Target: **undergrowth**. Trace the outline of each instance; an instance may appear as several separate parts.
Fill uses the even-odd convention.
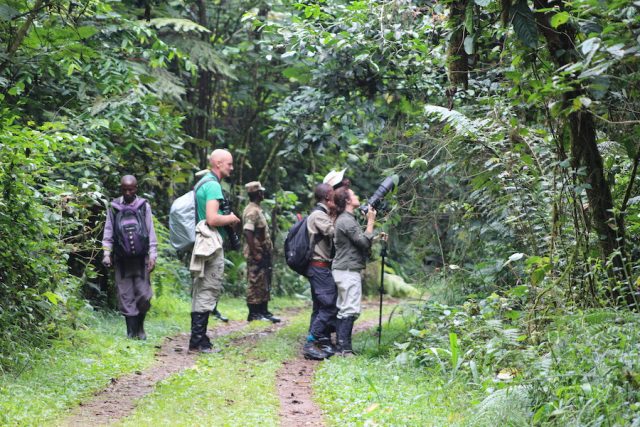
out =
[[[440,376],[436,367],[426,368],[414,365],[409,366],[395,362],[389,351],[395,341],[403,335],[407,325],[401,317],[397,317],[389,324],[384,325],[381,347],[365,333],[356,335],[354,345],[360,356],[349,358],[332,358],[329,363],[322,364],[317,372],[314,385],[330,425],[350,426],[373,425],[396,426],[445,426],[457,424],[462,420],[464,410],[478,392],[468,388],[465,381],[459,379],[451,383],[447,378]]]
[[[505,425],[594,426],[640,425],[640,350],[640,320],[636,314],[626,311],[606,308],[546,313],[544,317],[530,314],[525,290],[521,285],[503,296],[494,294],[482,300],[469,300],[464,305],[451,306],[432,301],[411,308],[415,316],[405,335],[394,343],[395,349],[382,359],[366,363],[358,361],[353,371],[374,373],[390,386],[401,390],[408,386],[396,372],[413,372],[411,376],[424,385],[415,395],[443,393],[440,402],[461,394],[467,395],[467,402],[458,408],[445,403],[448,410],[458,410],[459,419],[446,418],[446,425],[483,426]],[[360,409],[360,417],[383,419],[382,408],[400,404],[393,394],[387,394],[388,403],[376,407],[369,413]],[[422,425],[444,425],[428,419],[439,420],[431,404],[431,413]],[[388,425],[411,425],[410,421],[395,417]],[[397,376],[396,384],[387,381]],[[346,416],[347,423],[356,421]],[[402,398],[410,404],[411,398]],[[375,363],[370,369],[367,364]]]

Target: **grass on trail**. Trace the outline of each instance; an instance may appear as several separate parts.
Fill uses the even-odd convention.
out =
[[[257,341],[230,347],[223,346],[230,339],[225,337],[223,342],[218,341],[217,347],[225,348],[221,353],[201,356],[193,369],[189,369],[158,384],[154,392],[141,400],[133,415],[124,420],[120,425],[127,426],[151,425],[156,426],[243,426],[248,425],[279,426],[278,412],[279,404],[275,381],[276,373],[281,367],[282,361],[295,357],[308,326],[309,312],[305,310],[293,318],[290,324],[271,335]],[[251,323],[251,329],[258,331],[265,326],[265,322]]]
[[[478,399],[477,391],[470,391],[465,381],[455,380],[448,384],[448,378],[443,378],[439,371],[398,364],[386,357],[384,353],[393,343],[395,338],[406,332],[406,325],[399,315],[392,319],[391,324],[383,323],[382,345],[378,350],[377,339],[372,339],[370,333],[357,334],[354,339],[354,349],[359,352],[359,356],[348,358],[333,358],[327,363],[321,364],[314,380],[316,396],[326,414],[326,419],[331,425],[348,426],[376,425],[385,426],[441,426],[464,425],[464,415],[473,399]]]
[[[164,337],[189,330],[190,320],[190,302],[171,297],[161,297],[153,300],[153,307],[145,326],[148,337],[147,342],[125,339],[125,325],[122,316],[114,313],[87,313],[84,329],[67,331],[64,338],[53,342],[49,349],[35,351],[29,356],[30,364],[17,374],[0,376],[0,425],[16,425],[25,426],[46,425],[63,416],[67,410],[106,386],[114,378],[149,367],[153,363],[156,347]],[[219,309],[232,320],[246,319],[246,307],[243,299],[222,299]],[[289,299],[276,299],[270,304],[274,311],[289,306],[301,305],[301,301]]]

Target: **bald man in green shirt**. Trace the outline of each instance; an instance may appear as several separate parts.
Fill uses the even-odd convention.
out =
[[[224,261],[224,253],[222,247],[205,260],[204,274],[195,276],[193,280],[192,293],[191,334],[188,350],[206,353],[212,352],[212,344],[206,334],[209,315],[215,309],[219,297],[223,289]],[[210,164],[210,171],[200,180],[205,182],[201,184],[196,192],[197,210],[197,222],[205,221],[209,228],[214,229],[220,234],[223,240],[227,238],[224,226],[233,226],[241,221],[234,213],[225,215],[220,208],[224,200],[220,180],[229,177],[233,169],[233,157],[229,151],[221,149],[215,149],[209,158]]]

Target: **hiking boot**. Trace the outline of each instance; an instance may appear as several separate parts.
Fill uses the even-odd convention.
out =
[[[330,338],[326,337],[327,338],[319,338],[317,341],[318,347],[323,351],[330,357],[337,353],[337,349],[332,343]]]
[[[230,320],[229,319],[220,313],[217,309],[217,304],[216,306],[211,313],[211,315],[212,315],[219,320],[226,323]]]
[[[303,355],[305,359],[312,360],[322,360],[326,359],[330,357],[326,352],[319,348],[316,341],[311,341],[304,344],[303,350]]]
[[[136,333],[138,339],[142,340],[146,340],[147,338],[146,334],[144,330],[144,321],[146,316],[146,312],[144,313],[140,313],[137,317],[138,323],[138,327]]]
[[[265,318],[273,323],[277,323],[281,322],[281,319],[273,315],[268,309],[268,302],[263,302],[265,303],[259,304],[259,310],[260,308],[262,314]]]

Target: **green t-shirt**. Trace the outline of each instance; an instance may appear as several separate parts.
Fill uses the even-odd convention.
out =
[[[206,218],[206,205],[209,200],[218,200],[221,206],[224,197],[221,185],[211,171],[209,172],[200,180],[211,179],[199,187],[196,193],[198,222]],[[218,230],[223,238],[226,238],[226,230],[222,227],[217,227]],[[221,214],[223,213],[219,208],[218,213]]]

